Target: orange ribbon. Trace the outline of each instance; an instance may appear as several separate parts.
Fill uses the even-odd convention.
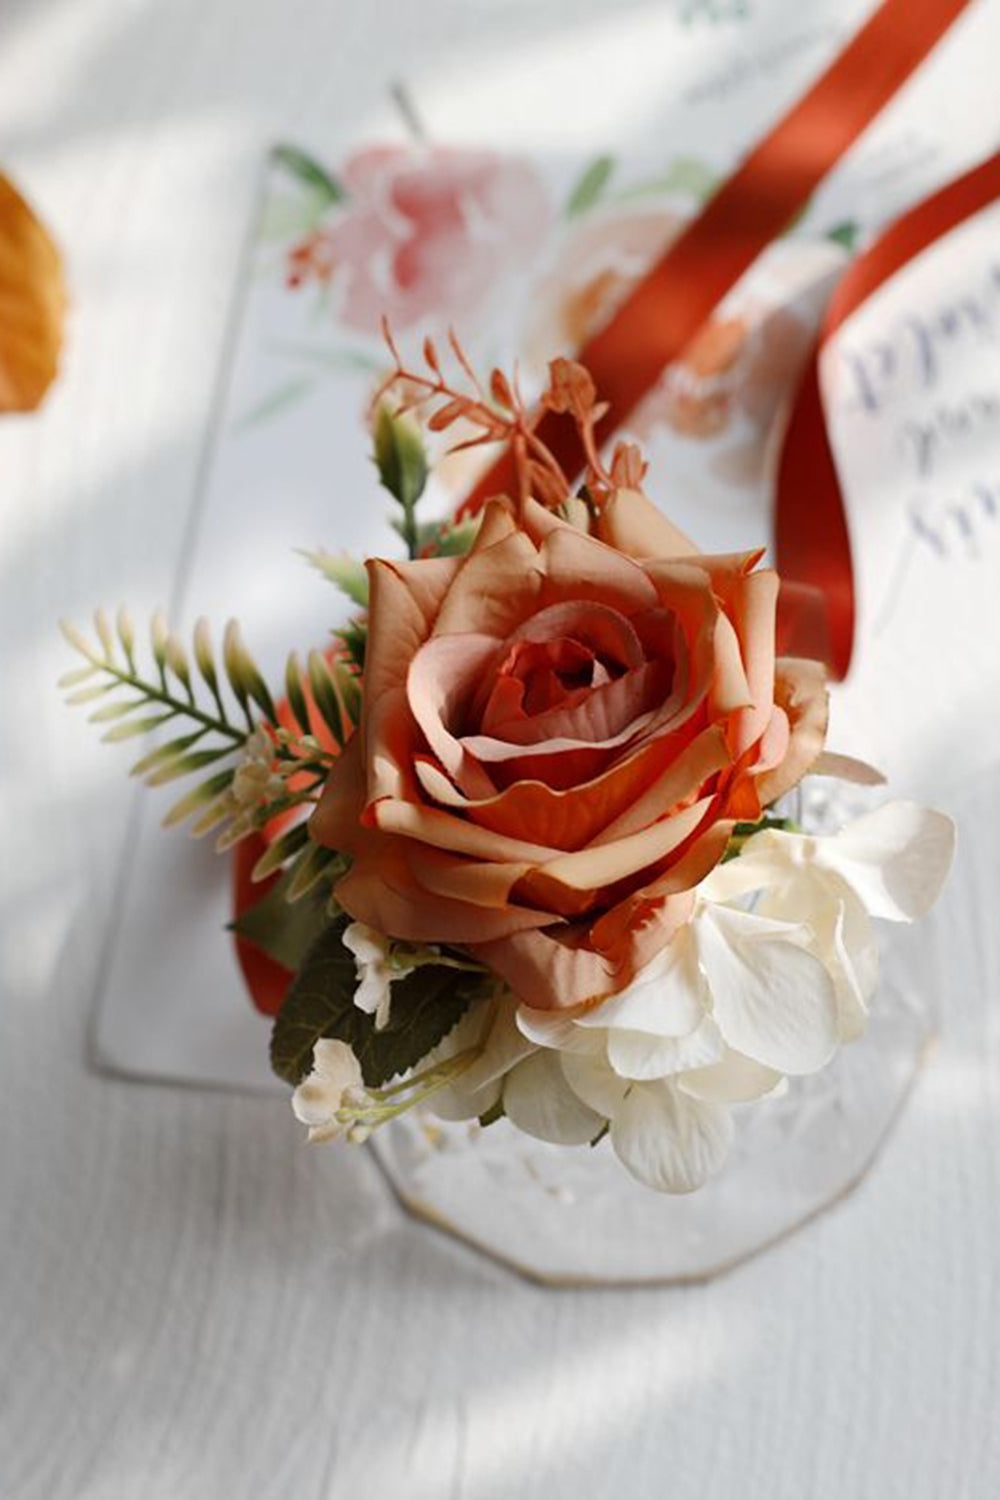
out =
[[[608,323],[575,356],[588,368],[610,409],[598,429],[598,440],[605,441],[657,382],[668,365],[680,357],[716,307],[769,244],[784,231],[827,174],[915,70],[966,6],[969,0],[886,0],[810,89],[757,146],[631,292]],[[802,495],[810,495],[812,481],[800,491],[785,490],[779,513],[778,553],[787,575],[780,626],[782,650],[823,657],[838,671],[846,670],[853,627],[853,590],[846,525],[838,489],[827,489],[824,502],[799,513]],[[536,430],[569,476],[580,474],[586,462],[575,429],[565,416],[546,412]],[[501,455],[458,510],[460,515],[475,514],[490,496],[516,490],[513,454],[508,450]],[[794,475],[798,484],[809,443],[827,442],[822,418],[816,426],[818,390],[804,407],[812,415],[809,430],[799,421]],[[781,526],[788,526],[791,544],[780,536]],[[812,365],[806,379],[816,379]]]

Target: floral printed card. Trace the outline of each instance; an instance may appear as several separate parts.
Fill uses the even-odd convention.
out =
[[[476,367],[517,366],[525,394],[538,387],[552,353],[573,348],[601,323],[716,184],[707,164],[690,156],[639,169],[600,155],[580,162],[544,163],[478,150],[400,146],[365,148],[332,168],[286,145],[270,154],[229,387],[209,485],[198,515],[197,552],[184,583],[184,615],[221,622],[238,613],[265,673],[279,674],[289,639],[306,651],[345,617],[345,602],[299,554],[318,545],[359,555],[400,552],[372,466],[366,423],[371,396],[389,364],[380,321],[385,313],[402,348],[417,355],[427,334],[444,346],[454,326]],[[767,534],[769,448],[776,414],[805,354],[830,281],[845,262],[853,226],[838,222],[825,234],[777,243],[636,413],[631,427],[652,460],[652,483],[669,496],[674,518],[710,550],[757,545]],[[100,1059],[127,1072],[266,1086],[266,1024],[250,1010],[225,928],[230,917],[228,884],[211,849],[157,830],[155,812],[138,806],[130,857],[144,874],[128,883],[125,914],[112,944],[96,1031]],[[482,454],[455,455],[439,467],[427,511],[448,515],[471,486],[484,463]],[[160,1004],[145,1003],[152,948]],[[206,1024],[217,1028],[220,1048],[205,1044]],[[187,933],[185,944],[168,943],[167,930]]]
[[[296,549],[392,553],[400,549],[371,465],[365,415],[387,361],[379,321],[386,313],[405,353],[413,356],[428,333],[443,345],[454,325],[477,368],[517,363],[525,394],[537,387],[548,357],[578,347],[703,202],[738,154],[729,97],[687,90],[684,104],[704,125],[705,150],[537,159],[480,148],[393,144],[359,149],[332,163],[286,145],[272,152],[239,308],[233,357],[177,623],[205,614],[219,624],[237,612],[265,673],[278,674],[289,642],[308,650],[345,616],[341,598]],[[916,790],[927,765],[909,754],[929,719],[917,680],[922,667],[944,692],[951,662],[963,655],[955,687],[972,705],[968,749],[978,762],[1000,750],[982,716],[985,657],[996,650],[994,609],[983,616],[986,580],[996,577],[994,492],[987,451],[990,338],[983,330],[941,345],[936,393],[901,380],[867,408],[848,367],[869,369],[885,316],[905,343],[906,313],[878,298],[847,328],[823,367],[856,545],[863,634],[854,677],[836,704],[835,747],[885,761],[904,786],[909,769]],[[824,187],[791,233],[775,243],[720,307],[680,363],[668,370],[629,423],[652,461],[647,487],[706,551],[758,545],[769,533],[770,484],[780,419],[832,282],[882,220],[976,158],[1000,126],[994,94],[973,69],[962,124],[943,137],[922,105],[896,103]],[[96,1030],[96,1052],[103,1065],[132,1074],[242,1087],[269,1087],[266,1020],[251,1011],[225,926],[230,916],[230,877],[209,847],[158,829],[155,797],[134,808],[123,902],[109,945]],[[464,454],[445,462],[427,509],[446,515],[474,482],[484,457]],[[951,283],[947,245],[926,268],[947,304],[983,275],[964,260]],[[963,442],[932,402],[947,403],[974,403]],[[938,437],[908,433],[910,402],[922,423],[943,427]],[[950,54],[928,83],[944,74],[953,93],[957,64]],[[929,283],[914,282],[900,296],[930,299]],[[905,461],[918,484],[896,483]],[[928,588],[941,608],[920,612]],[[880,711],[890,692],[893,723]]]

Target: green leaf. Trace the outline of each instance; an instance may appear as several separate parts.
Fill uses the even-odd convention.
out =
[[[231,745],[184,753],[159,765],[146,777],[146,786],[157,787],[186,775],[192,774],[233,753]]]
[[[299,181],[306,185],[322,197],[327,205],[345,200],[348,196],[340,183],[314,158],[300,148],[287,144],[279,144],[272,149],[271,158],[272,162],[285,168]]]
[[[367,640],[367,623],[362,620],[355,620],[333,632],[335,637],[343,643],[350,661],[360,672],[364,671]]]
[[[93,701],[117,688],[120,684],[116,679],[102,684],[77,690],[70,694],[65,700],[67,705],[74,706],[88,703]]]
[[[854,251],[860,232],[860,225],[855,221],[848,220],[841,223],[828,230],[825,237],[829,240],[840,245],[848,251]]]
[[[681,156],[672,162],[663,176],[642,183],[615,195],[617,202],[667,194],[687,194],[699,201],[707,199],[719,185],[719,179],[703,161],[697,158]]]
[[[237,424],[237,430],[252,428],[276,416],[309,394],[317,385],[317,378],[310,374],[300,374],[289,378],[271,391],[242,415]]]
[[[313,551],[300,549],[301,555],[358,606],[367,609],[369,600],[369,584],[367,571],[362,563],[345,553],[332,554],[320,548]]]
[[[430,553],[435,556],[464,556],[469,552],[479,529],[480,517],[471,520],[455,523],[445,520],[423,522],[416,525],[415,532],[418,554]],[[408,541],[408,527],[406,518],[393,518],[390,522],[391,526],[404,541]]]
[[[311,843],[307,850],[297,861],[289,873],[290,877],[286,898],[289,903],[296,903],[313,890],[334,865],[339,865],[338,875],[343,872],[344,866],[343,858],[338,852],[315,843]]]
[[[346,729],[340,703],[332,676],[322,653],[317,650],[311,650],[307,662],[310,688],[317,707],[324,720],[339,744],[344,744]]]
[[[388,405],[384,404],[379,407],[376,418],[374,436],[374,456],[381,483],[409,514],[423,493],[429,473],[427,458],[419,432],[411,421],[393,415]]]
[[[112,726],[101,737],[102,743],[116,743],[151,732],[176,717],[176,712],[172,709],[166,712],[156,714],[139,719],[130,719]]]
[[[258,901],[233,922],[232,929],[283,967],[294,973],[330,923],[326,892],[318,893],[312,898],[290,903],[287,895],[294,871],[286,871]]]
[[[98,709],[88,716],[88,721],[92,723],[102,723],[109,722],[123,718],[129,714],[148,707],[149,701],[145,696],[141,698],[115,702]]]
[[[272,842],[254,866],[251,877],[253,881],[261,881],[276,870],[294,855],[298,853],[309,841],[308,824],[300,821]]]
[[[230,767],[215,774],[189,792],[169,809],[163,820],[163,826],[169,827],[183,821],[193,813],[207,806],[231,786],[235,773],[234,768]]]
[[[202,728],[191,733],[181,736],[156,747],[145,755],[131,767],[130,774],[134,776],[142,776],[164,762],[171,760],[187,751],[207,733],[206,729]]]
[[[342,661],[334,661],[330,669],[337,690],[339,702],[351,723],[356,725],[360,720],[362,704],[362,679]]]
[[[615,166],[615,158],[609,155],[603,155],[598,157],[587,166],[576,183],[567,201],[565,212],[567,217],[574,217],[586,211],[598,200],[611,176]]]
[[[791,818],[764,815],[759,820],[738,822],[734,826],[725,852],[721,862],[724,863],[738,856],[747,840],[757,833],[766,830],[801,832],[800,826]]]
[[[432,544],[435,556],[465,556],[470,551],[478,533],[481,517],[455,523],[438,523]]]
[[[61,689],[69,689],[93,677],[99,669],[96,664],[72,669],[61,675],[57,682],[57,686]]]
[[[311,727],[307,703],[302,685],[302,669],[297,653],[291,652],[287,659],[285,677],[285,691],[289,706],[301,730],[307,733]]]
[[[374,1018],[353,1004],[357,981],[354,958],[343,943],[343,933],[350,919],[342,914],[329,925],[307,955],[276,1019],[271,1042],[271,1061],[274,1071],[289,1083],[298,1084],[311,1068],[314,1044],[322,1038],[337,1038],[349,1044],[357,1055],[365,1083],[373,1088],[414,1067],[451,1031],[472,1003],[489,996],[492,982],[487,976],[471,975],[441,965],[423,965],[393,984],[390,1023],[381,1031],[375,1029]]]

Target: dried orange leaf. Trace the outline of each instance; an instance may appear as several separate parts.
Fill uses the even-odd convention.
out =
[[[48,232],[9,181],[0,174],[0,411],[27,411],[36,408],[56,375],[66,300],[60,256]]]

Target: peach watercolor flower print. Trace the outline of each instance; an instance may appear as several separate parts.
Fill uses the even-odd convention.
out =
[[[664,427],[680,437],[702,442],[730,437],[711,454],[710,465],[719,478],[736,485],[751,485],[762,477],[768,436],[782,401],[791,393],[810,346],[811,323],[794,308],[779,303],[780,286],[773,297],[744,296],[730,309],[713,316],[628,421],[630,430],[643,442]],[[554,348],[574,353],[609,320],[632,287],[667,248],[686,220],[678,213],[660,207],[592,212],[570,235],[560,251],[559,265],[539,286],[528,329],[527,352],[533,362],[542,363]],[[798,276],[790,275],[788,291],[793,294]]]
[[[329,293],[336,322],[356,332],[376,335],[384,317],[399,331],[425,321],[469,322],[501,277],[518,272],[542,244],[551,216],[548,194],[536,171],[525,161],[481,151],[390,146],[369,148],[353,154],[341,167],[336,180],[343,193],[326,220],[288,250],[284,269],[290,289],[317,283]]]

